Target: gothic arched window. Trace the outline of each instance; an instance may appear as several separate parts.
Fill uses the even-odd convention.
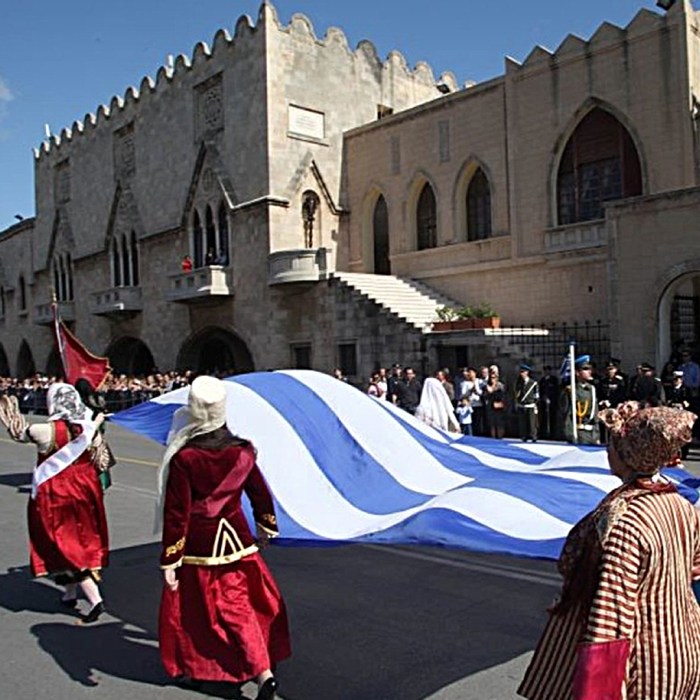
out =
[[[122,286],[131,286],[130,261],[130,252],[126,234],[123,234],[121,238],[121,252],[122,256],[121,260],[122,264]]]
[[[121,286],[121,279],[122,281],[121,270],[122,270],[119,243],[118,238],[113,238],[111,246],[111,255],[112,271],[113,285],[117,287]]]
[[[132,286],[137,286],[140,284],[139,265],[139,257],[138,244],[135,231],[133,229],[131,232],[130,244],[131,256],[131,282]]]
[[[71,258],[70,253],[66,253],[65,258],[66,282],[66,300],[71,301],[74,299],[73,282],[73,275],[72,262]]]
[[[226,207],[225,203],[223,201],[219,203],[218,214],[219,243],[218,258],[219,264],[225,265],[229,265],[229,228]]]
[[[211,206],[207,204],[205,217],[206,227],[206,251],[205,264],[212,264],[215,262],[217,255],[217,249],[216,230]]]
[[[596,108],[587,114],[579,123],[564,149],[559,168],[557,180],[557,201],[558,223],[562,225],[603,218],[605,202],[642,194],[642,184],[640,160],[631,137],[626,129],[613,115],[602,109]]]
[[[27,307],[26,286],[25,280],[23,275],[20,275],[18,282],[19,296],[19,311],[25,311]]]
[[[473,241],[487,239],[491,234],[491,194],[489,182],[482,168],[478,168],[471,179],[466,194],[467,220],[467,241]]]
[[[197,268],[202,267],[204,260],[203,250],[202,231],[201,221],[198,213],[195,209],[193,221],[193,247],[194,267]]]
[[[374,274],[390,274],[391,270],[390,261],[390,256],[389,221],[387,204],[383,195],[380,195],[375,205],[372,222],[373,238],[374,268]]]
[[[433,190],[429,183],[425,183],[418,199],[416,216],[417,249],[422,250],[436,247],[437,243],[436,214],[436,202]]]

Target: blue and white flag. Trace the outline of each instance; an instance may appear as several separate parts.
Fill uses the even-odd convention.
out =
[[[535,444],[451,435],[429,427],[384,400],[375,399],[334,378],[308,369],[242,374],[226,380],[228,426],[233,432],[252,441],[258,450],[258,463],[274,495],[282,543],[359,542],[444,545],[477,551],[556,559],[571,526],[587,513],[620,481],[609,474],[605,449],[557,444]],[[183,388],[114,415],[111,421],[165,444],[174,411],[187,402],[188,388]],[[682,470],[671,470],[678,479],[688,477]]]
[[[571,372],[570,366],[571,364],[570,358],[567,354],[563,360],[559,372],[561,381],[566,381],[570,378]],[[575,366],[581,363],[586,362],[590,362],[590,355],[585,354],[575,358],[574,362]]]

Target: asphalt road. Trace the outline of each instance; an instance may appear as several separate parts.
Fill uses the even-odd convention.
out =
[[[558,590],[559,580],[551,562],[478,555],[438,548],[359,546],[328,547],[270,547],[265,555],[288,603],[295,655],[278,669],[284,700],[514,700],[517,686],[545,620],[545,609]],[[93,626],[78,626],[76,617],[58,608],[58,590],[49,582],[31,580],[27,566],[25,510],[35,451],[0,436],[0,659],[1,697],[25,700],[98,698],[102,700],[203,697],[197,693],[172,686],[161,668],[157,646],[157,616],[161,584],[156,538],[152,530],[155,496],[155,471],[162,450],[155,444],[111,425],[109,438],[119,460],[107,498],[112,553],[103,588],[109,613]],[[253,687],[244,688],[245,697],[255,697]]]

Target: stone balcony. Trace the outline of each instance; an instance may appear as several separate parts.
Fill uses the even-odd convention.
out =
[[[546,252],[553,252],[573,250],[603,246],[607,243],[605,220],[597,220],[588,222],[582,222],[549,229],[545,232],[544,245]]]
[[[89,309],[91,314],[109,317],[126,318],[133,316],[143,310],[141,286],[128,286],[126,287],[115,287],[91,294],[89,300]]]
[[[52,303],[39,304],[35,306],[33,319],[35,324],[44,325],[48,325],[53,323],[53,316]],[[57,302],[59,318],[63,321],[72,322],[76,320],[75,309],[75,302],[71,301],[62,301]]]
[[[272,253],[268,256],[268,284],[272,286],[281,284],[317,282],[328,278],[327,257],[327,248],[312,249],[295,249],[279,251]]]
[[[170,276],[169,288],[166,293],[166,300],[181,303],[194,303],[214,299],[218,297],[229,297],[234,295],[233,278],[233,271],[230,266],[213,265],[205,267],[198,268],[189,272],[181,272]]]

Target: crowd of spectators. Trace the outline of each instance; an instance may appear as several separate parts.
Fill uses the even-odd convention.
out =
[[[521,390],[535,373],[528,364],[520,364],[517,376],[505,378],[496,364],[466,367],[452,374],[448,368],[439,369],[430,376],[439,380],[453,406],[463,433],[500,438],[507,436],[534,439],[569,439],[564,428],[565,414],[571,404],[568,381],[562,381],[559,368],[545,367],[539,376],[533,376],[534,389],[527,391]],[[627,374],[620,369],[621,361],[611,357],[598,371],[588,361],[576,366],[577,380],[593,387],[590,395],[598,409],[614,407],[627,400],[634,400],[645,406],[669,406],[688,409],[700,415],[700,368],[691,349],[686,346],[678,346],[658,377],[655,367],[645,361],[637,365],[634,372]],[[390,369],[380,368],[373,372],[363,390],[376,399],[387,400],[414,415],[420,403],[424,381],[417,377],[414,369],[396,363]],[[535,418],[533,427],[527,429],[522,420],[528,409],[532,409]],[[344,378],[342,370],[337,368],[333,374],[338,378]]]
[[[110,373],[97,393],[104,399],[107,411],[114,413],[151,399],[175,389],[185,386],[191,382],[194,377],[193,371],[188,370],[181,372],[173,370],[165,372],[155,371],[151,374],[141,377],[137,377],[124,374]],[[36,373],[23,380],[7,377],[0,377],[0,394],[13,395],[17,397],[21,411],[27,414],[46,414],[46,396],[49,386],[62,378],[41,373]]]

